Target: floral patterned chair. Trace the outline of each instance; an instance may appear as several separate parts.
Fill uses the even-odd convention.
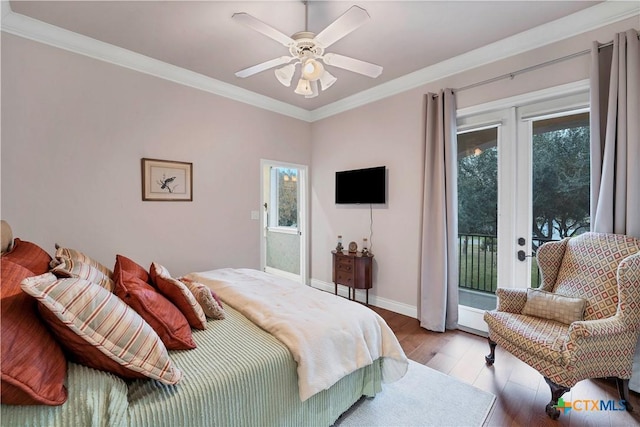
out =
[[[557,407],[559,398],[578,382],[588,378],[616,377],[619,394],[629,412],[633,409],[628,398],[628,383],[632,373],[632,363],[640,329],[640,239],[622,235],[599,233],[586,233],[577,237],[546,243],[538,249],[537,258],[542,278],[541,289],[497,289],[498,305],[496,310],[486,312],[484,318],[489,327],[490,354],[485,357],[488,366],[495,362],[495,348],[497,344],[540,372],[551,389],[551,401],[546,407],[547,414],[554,420],[561,414]]]

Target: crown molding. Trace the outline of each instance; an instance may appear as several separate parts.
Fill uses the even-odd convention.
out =
[[[49,24],[11,11],[8,1],[2,0],[2,31],[11,34],[120,66],[200,90],[248,104],[257,107],[305,121],[310,121],[310,112],[306,110],[206,76],[159,60]]]
[[[466,71],[575,36],[640,14],[640,2],[607,1],[594,6],[482,47],[422,69],[311,111],[311,121],[317,121],[396,94]]]
[[[311,111],[205,76],[201,74],[142,55],[11,11],[9,1],[1,0],[1,31],[157,77],[308,122],[314,122],[462,72],[568,38],[640,14],[640,3],[628,1],[607,1],[567,16],[414,72]]]

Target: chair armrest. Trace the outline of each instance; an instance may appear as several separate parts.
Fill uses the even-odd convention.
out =
[[[507,312],[517,314],[521,314],[527,299],[527,289],[499,288],[495,291],[498,298],[498,304],[497,311]]]
[[[536,253],[536,257],[541,277],[541,284],[540,289],[545,291],[552,292],[559,272],[567,245],[569,239],[565,237],[565,239],[558,241],[547,242],[540,247]]]
[[[572,323],[569,328],[569,333],[570,341],[573,341],[577,339],[589,337],[608,336],[616,335],[628,332],[630,331],[620,315],[616,315],[610,318],[584,321],[577,321]]]
[[[617,272],[618,292],[619,301],[618,306],[618,314],[622,314],[622,319],[626,325],[634,330],[640,329],[640,310],[637,308],[640,307],[640,252],[626,258],[620,262]]]

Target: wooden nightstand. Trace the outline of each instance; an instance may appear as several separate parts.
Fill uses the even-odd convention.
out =
[[[366,289],[366,303],[368,306],[368,291],[372,286],[372,267],[373,255],[367,256],[363,256],[361,252],[352,253],[348,252],[338,252],[332,250],[333,258],[333,281],[335,285],[335,294],[337,295],[338,285],[343,285],[348,287],[349,294],[349,299],[355,300],[355,289]]]

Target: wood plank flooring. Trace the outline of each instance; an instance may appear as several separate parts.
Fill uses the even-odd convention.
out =
[[[444,333],[431,332],[419,327],[418,320],[376,307],[369,306],[383,317],[395,333],[407,356],[413,360],[492,393],[497,397],[493,410],[487,420],[486,426],[596,426],[601,427],[640,426],[640,394],[630,391],[630,398],[635,412],[615,411],[570,410],[556,421],[549,419],[545,412],[545,406],[550,400],[550,391],[542,376],[536,371],[498,346],[496,353],[496,361],[493,367],[486,366],[484,356],[489,350],[486,338],[460,331],[448,331]],[[602,379],[580,381],[570,392],[564,395],[565,401],[580,400],[612,400],[618,403],[619,399],[615,381]],[[459,408],[464,408],[464,402],[460,402]]]

